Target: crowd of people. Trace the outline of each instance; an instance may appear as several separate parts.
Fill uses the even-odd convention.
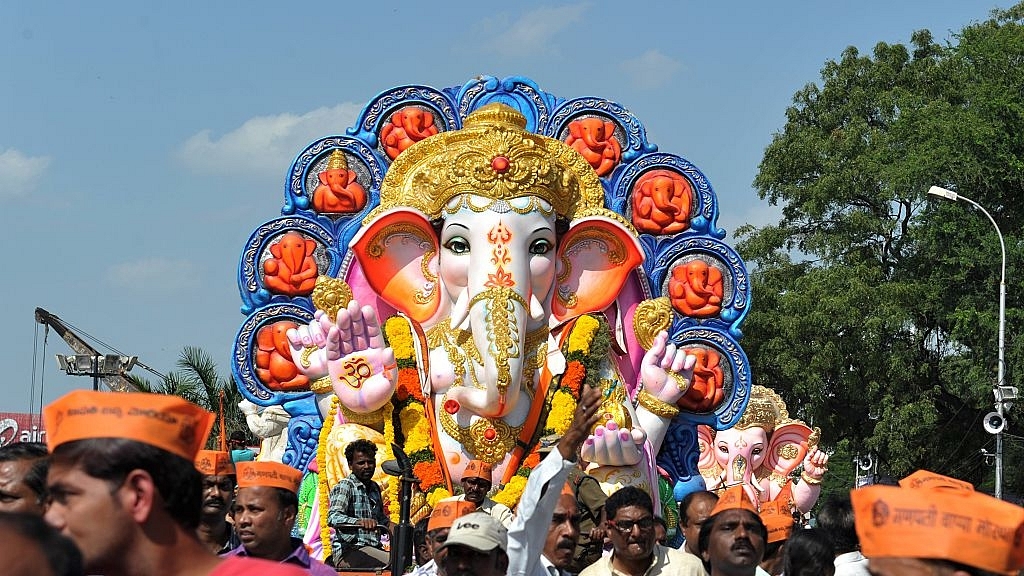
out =
[[[463,493],[438,503],[416,529],[413,576],[756,576],[952,575],[1017,574],[1024,565],[1024,509],[977,492],[967,483],[923,470],[892,486],[873,486],[825,499],[818,507],[815,528],[800,525],[786,502],[753,503],[743,486],[689,494],[680,504],[681,548],[666,546],[666,526],[647,491],[627,485],[606,497],[591,485],[577,458],[599,416],[600,390],[584,388],[569,431],[547,446],[546,455],[531,473],[515,512],[489,498],[492,469],[482,461],[470,462],[461,481]],[[382,572],[393,560],[379,537],[390,527],[376,482],[376,445],[354,440],[344,451],[351,473],[330,490],[328,521],[334,534],[325,562],[312,557],[301,539],[293,537],[302,474],[292,467],[272,461],[234,461],[230,452],[203,450],[214,416],[178,397],[81,391],[67,395],[44,409],[49,444],[14,443],[0,449],[0,572],[11,575],[74,576],[87,574],[228,576],[238,574],[326,576],[348,569]]]

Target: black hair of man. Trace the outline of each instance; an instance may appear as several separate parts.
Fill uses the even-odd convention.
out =
[[[605,514],[607,519],[613,519],[620,508],[634,506],[645,510],[653,515],[653,504],[650,495],[641,489],[633,486],[627,486],[620,489],[609,496],[605,503]]]
[[[354,459],[356,453],[361,453],[368,456],[372,459],[376,457],[377,449],[376,445],[370,441],[365,439],[358,439],[351,442],[346,446],[344,453],[347,461],[351,463]]]
[[[716,493],[708,491],[697,490],[687,494],[679,504],[680,524],[684,526],[688,525],[690,520],[688,516],[688,511],[694,500],[705,498],[711,499],[716,502],[720,498]]]
[[[55,576],[84,576],[83,558],[79,550],[70,539],[62,535],[41,517],[33,514],[0,512],[0,526],[6,527],[25,538],[37,543],[46,559]]]
[[[49,453],[45,444],[37,442],[18,442],[0,446],[0,462],[19,461],[34,461],[23,479],[24,484],[36,494],[36,504],[41,504],[47,499],[47,489],[46,484],[49,465]]]
[[[275,488],[279,504],[282,509],[291,507],[298,511],[298,496],[293,492],[289,490],[281,488]]]
[[[712,515],[702,524],[698,539],[698,551],[702,554],[708,549],[711,533],[717,521],[727,509]],[[764,524],[759,515],[748,510],[749,513],[756,519],[762,539],[767,545],[768,533],[767,528]]]
[[[824,531],[819,528],[794,530],[787,542],[783,558],[783,573],[789,576],[819,576],[826,573],[827,569],[834,566],[835,551],[827,535]]]
[[[849,494],[831,494],[822,505],[817,515],[817,526],[823,530],[830,539],[837,555],[852,552],[859,549],[859,541],[856,531],[852,504]]]
[[[140,442],[118,438],[100,438],[73,441],[56,446],[51,461],[79,467],[92,477],[107,481],[114,490],[123,483],[128,474],[137,469],[148,472],[164,502],[164,508],[171,517],[186,530],[195,530],[199,523],[202,503],[202,475],[195,467],[193,462],[151,445]]]

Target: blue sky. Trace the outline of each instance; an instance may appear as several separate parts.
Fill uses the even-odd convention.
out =
[[[235,276],[242,246],[252,229],[280,212],[285,175],[294,156],[314,138],[345,132],[361,106],[380,91],[402,84],[459,85],[478,75],[525,75],[559,97],[600,96],[621,102],[645,123],[650,141],[695,163],[709,178],[720,200],[720,225],[731,233],[742,223],[766,224],[779,212],[758,199],[751,186],[764,148],[784,123],[784,112],[797,89],[820,78],[820,68],[850,44],[867,53],[879,41],[907,43],[913,30],[928,28],[939,41],[1009,2],[954,0],[908,1],[632,2],[511,2],[497,8],[470,2],[4,2],[0,4],[0,222],[3,231],[5,272],[0,292],[8,328],[0,333],[0,411],[29,411],[36,339],[33,309],[40,306],[166,374],[186,344],[209,350],[226,376],[233,337],[243,319]],[[60,374],[52,355],[71,351],[51,332],[45,357],[36,357],[36,397],[48,402],[71,389],[91,386],[90,379]]]

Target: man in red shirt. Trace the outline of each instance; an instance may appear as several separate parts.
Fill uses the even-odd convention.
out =
[[[46,521],[73,540],[82,552],[86,573],[113,576],[230,576],[248,574],[299,576],[307,573],[296,567],[245,558],[220,559],[207,549],[196,536],[202,499],[201,473],[193,465],[198,450],[204,445],[215,416],[179,397],[155,394],[74,391],[47,406],[43,412],[52,459],[47,482],[52,502],[45,515]]]

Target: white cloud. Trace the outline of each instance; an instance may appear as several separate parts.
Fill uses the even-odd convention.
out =
[[[193,262],[183,259],[145,258],[111,266],[108,271],[108,280],[117,288],[127,288],[137,293],[164,296],[191,291],[199,287],[200,280],[197,268]]]
[[[213,137],[211,130],[203,130],[187,139],[178,150],[179,158],[188,166],[197,171],[235,175],[240,174],[279,176],[290,164],[298,152],[315,139],[332,134],[343,134],[345,129],[353,124],[362,106],[354,103],[342,103],[332,107],[322,107],[300,115],[285,113],[273,116],[259,116],[251,118],[235,129],[219,137]]]
[[[546,53],[551,51],[550,42],[556,35],[578,21],[589,7],[589,2],[556,7],[544,7],[525,13],[517,20],[511,24],[490,20],[485,22],[485,28],[492,30],[501,29],[489,42],[490,48],[503,56],[522,56],[528,54]]]
[[[680,67],[680,63],[655,49],[650,49],[636,58],[624,61],[619,67],[630,77],[634,86],[644,89],[653,89],[658,88],[668,82]]]
[[[36,187],[38,180],[51,163],[51,158],[46,156],[30,157],[12,147],[0,153],[0,199],[13,198],[22,195]]]

